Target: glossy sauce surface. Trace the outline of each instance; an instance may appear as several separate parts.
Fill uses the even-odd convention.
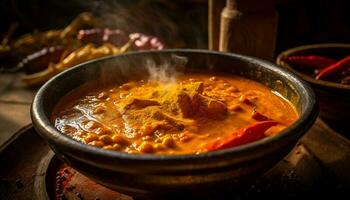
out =
[[[111,86],[107,88],[83,90],[89,92],[74,91],[64,97],[55,108],[52,118],[58,130],[81,142],[106,149],[132,153],[177,154],[191,154],[205,152],[205,148],[211,141],[232,136],[236,130],[249,126],[257,122],[252,116],[256,111],[279,124],[268,129],[264,134],[271,138],[287,127],[298,118],[298,114],[292,104],[265,86],[257,82],[236,76],[211,76],[204,74],[190,74],[177,77],[176,82],[142,81],[131,81],[119,86]]]

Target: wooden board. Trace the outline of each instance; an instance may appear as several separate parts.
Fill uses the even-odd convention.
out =
[[[13,135],[15,133],[27,124],[31,123],[30,114],[30,106],[36,92],[36,89],[31,89],[27,88],[24,84],[20,82],[20,74],[0,74],[0,146],[7,142]]]

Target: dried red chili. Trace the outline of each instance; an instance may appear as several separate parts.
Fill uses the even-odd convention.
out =
[[[310,56],[290,56],[283,58],[283,62],[284,61],[289,64],[298,67],[306,67],[314,69],[320,69],[328,66],[336,62],[335,60],[331,59],[326,57],[313,55],[308,55]]]
[[[278,122],[274,121],[261,121],[249,126],[245,128],[240,129],[236,131],[230,136],[226,138],[217,140],[210,144],[204,149],[207,151],[214,151],[223,149],[237,146],[245,144],[259,140],[265,137],[265,131],[274,126],[278,124]]]
[[[258,121],[265,121],[272,120],[270,119],[254,109],[253,111],[252,118]]]
[[[162,41],[158,38],[154,36],[142,34],[143,33],[134,33],[128,34],[118,29],[111,29],[107,28],[103,29],[96,29],[80,30],[77,36],[78,40],[85,44],[92,43],[99,46],[105,43],[110,43],[114,45],[119,46],[123,45],[131,39],[133,42],[131,46],[133,50],[160,50],[166,48]]]
[[[117,46],[120,46],[124,44],[129,41],[129,36],[125,33],[122,31],[118,29],[111,29],[107,28],[103,29],[96,28],[94,29],[81,30],[78,32],[77,39],[80,41],[85,44],[90,43],[92,43],[98,45],[98,46],[103,44],[104,43],[110,43]]]
[[[65,48],[61,46],[53,46],[51,47],[43,48],[43,49],[27,56],[18,63],[15,69],[18,70],[25,69],[26,73],[30,74],[33,73],[40,71],[44,69],[48,66],[49,63],[55,63],[59,62],[60,59],[66,48]]]
[[[325,68],[319,71],[316,76],[316,80],[318,80],[323,79],[336,73],[339,72],[345,71],[349,69],[350,67],[350,56],[347,56],[341,60],[333,64],[332,64]]]

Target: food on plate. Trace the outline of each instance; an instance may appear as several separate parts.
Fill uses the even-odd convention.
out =
[[[23,68],[29,73],[25,75],[21,78],[28,86],[37,86],[42,84],[55,75],[63,70],[86,61],[105,56],[123,53],[129,50],[159,50],[164,48],[164,44],[157,38],[153,36],[146,35],[139,33],[134,33],[127,35],[123,32],[117,29],[116,30],[104,29],[93,29],[91,30],[80,30],[78,36],[79,43],[71,48],[59,46],[55,47],[45,48],[40,51],[26,57],[19,63],[15,69],[16,70]]]
[[[21,79],[29,86],[38,86],[44,83],[50,78],[60,72],[72,66],[88,60],[105,56],[118,54],[126,51],[157,50],[165,49],[165,45],[157,37],[140,33],[127,33],[119,29],[101,28],[106,26],[100,18],[93,16],[90,12],[85,12],[78,15],[69,25],[62,29],[50,30],[43,32],[36,31],[32,33],[25,34],[16,40],[11,40],[11,36],[15,30],[15,25],[11,26],[9,31],[3,39],[0,45],[0,72],[5,72],[12,73],[24,70],[25,74]],[[90,51],[88,58],[85,55],[79,59],[76,55],[83,51]],[[129,47],[121,51],[116,49],[122,49],[125,44]],[[69,63],[66,64],[67,59],[69,59]]]
[[[62,55],[61,60],[57,63],[50,63],[48,67],[44,70],[32,74],[24,75],[22,79],[27,85],[34,86],[40,85],[44,83],[55,75],[69,68],[81,63],[94,59],[110,55],[115,55],[120,54],[126,51],[129,47],[131,43],[126,43],[123,47],[119,48],[109,43],[106,43],[101,46],[97,47],[91,44],[88,44],[77,49],[69,53],[66,50],[66,55]]]
[[[52,120],[58,130],[76,140],[86,144],[105,149],[131,153],[172,154],[195,154],[231,148],[253,142],[268,137],[273,137],[298,119],[298,114],[292,104],[271,89],[257,82],[240,77],[220,75],[214,76],[206,74],[184,74],[177,76],[176,80],[168,82],[157,80],[131,80],[121,85],[99,88],[95,85],[87,85],[75,90],[63,97],[54,110]]]
[[[75,38],[78,31],[82,29],[85,29],[89,27],[98,27],[100,23],[98,19],[94,17],[90,12],[84,12],[80,14],[68,25],[65,28],[56,30],[51,30],[44,32],[40,32],[36,31],[32,33],[25,34],[16,40],[11,40],[6,44],[8,48],[0,48],[0,50],[3,49],[3,51],[0,51],[0,54],[4,54],[7,52],[15,52],[16,56],[23,57],[36,52],[46,47],[59,46],[69,46],[71,47],[77,45],[77,42]]]

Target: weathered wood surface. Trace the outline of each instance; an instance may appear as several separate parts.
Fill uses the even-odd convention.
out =
[[[334,131],[330,128],[321,120],[317,120],[316,125],[301,139],[301,143],[303,143],[306,147],[312,151],[312,152],[322,163],[327,172],[341,183],[350,186],[350,140],[342,136]]]
[[[19,77],[20,79],[20,74],[0,74],[0,146],[6,142],[14,133],[26,125],[31,123],[30,114],[30,105],[35,94],[36,90],[27,88],[24,84],[20,82]]]

